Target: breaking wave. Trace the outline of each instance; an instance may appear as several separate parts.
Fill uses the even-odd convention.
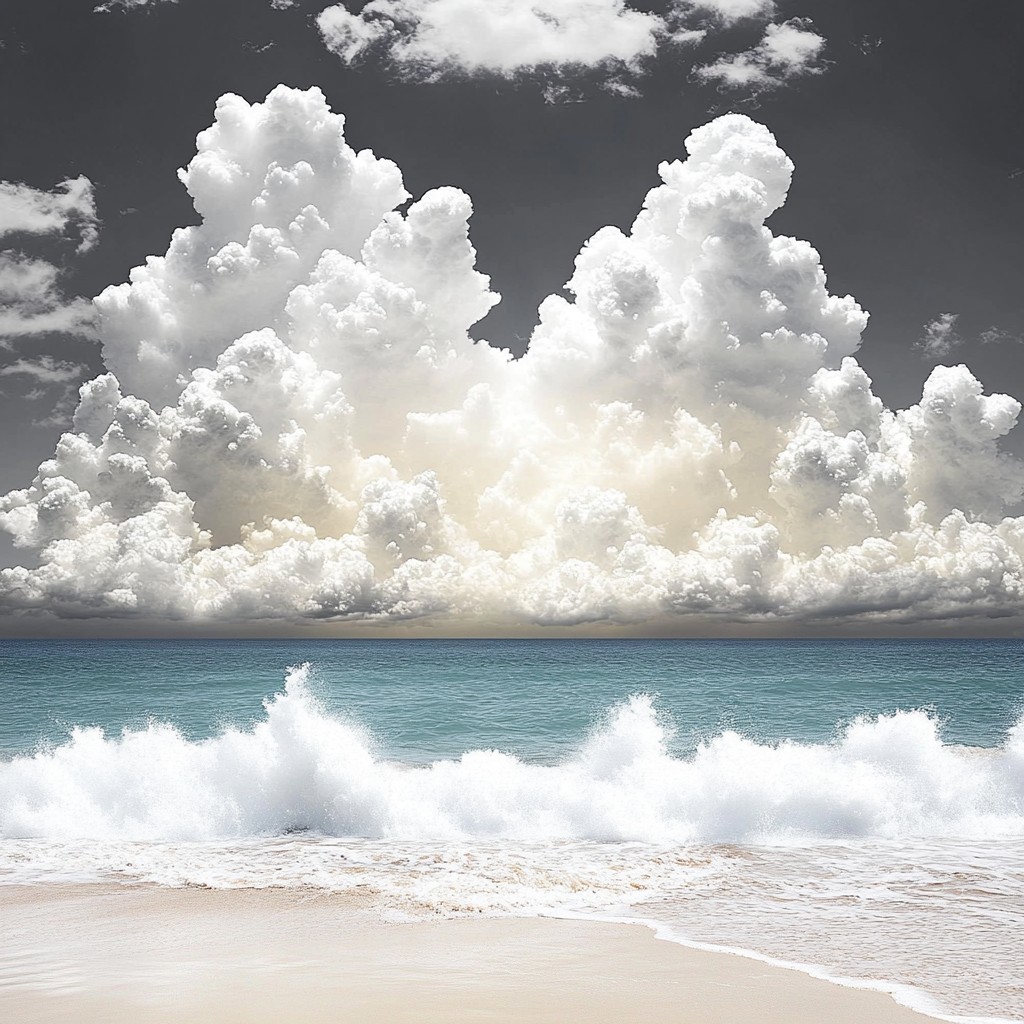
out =
[[[529,763],[499,750],[474,750],[424,766],[401,765],[381,758],[371,733],[352,720],[328,714],[309,689],[309,666],[290,669],[284,690],[264,702],[265,715],[249,729],[228,728],[208,740],[193,741],[160,721],[110,737],[100,728],[74,728],[65,744],[0,763],[0,837],[22,838],[180,841],[275,836],[304,831],[331,837],[402,840],[635,841],[659,843],[772,842],[798,840],[931,836],[977,838],[1024,836],[1024,721],[1017,723],[999,749],[981,750],[944,744],[936,717],[920,710],[852,721],[829,744],[765,743],[729,730],[715,736],[684,757],[672,752],[673,725],[643,693],[613,707],[570,756],[553,765]]]

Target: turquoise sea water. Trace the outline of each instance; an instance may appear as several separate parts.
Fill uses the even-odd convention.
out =
[[[0,651],[0,907],[4,884],[103,881],[129,885],[300,886],[346,893],[390,917],[568,914],[648,920],[678,939],[753,952],[859,982],[886,981],[910,1004],[959,1020],[1024,1020],[1024,643],[1017,641],[1,641]]]
[[[656,705],[671,714],[677,731],[674,744],[681,751],[726,728],[763,740],[825,741],[853,717],[924,708],[939,715],[947,742],[984,747],[997,745],[1024,710],[1024,640],[628,641],[601,640],[33,641],[0,641],[0,673],[5,701],[0,719],[0,753],[31,751],[40,741],[61,742],[69,725],[97,725],[113,731],[144,726],[151,717],[174,724],[191,738],[208,737],[227,724],[245,726],[261,715],[260,702],[280,690],[287,667],[309,662],[312,688],[329,711],[353,715],[374,732],[386,756],[417,762],[491,746],[543,761],[567,753],[608,708],[638,691],[656,695]]]

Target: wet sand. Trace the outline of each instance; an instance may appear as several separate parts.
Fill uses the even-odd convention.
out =
[[[202,1024],[325,1024],[339,1022],[454,1024],[484,1022],[640,1024],[920,1024],[934,1020],[897,1005],[889,995],[844,987],[742,957],[698,951],[657,939],[648,927],[550,919],[468,920],[386,925],[356,901],[311,890],[217,890],[87,885],[0,886],[0,1020],[29,1024],[75,1020],[79,1024],[164,1024],[192,1021]]]

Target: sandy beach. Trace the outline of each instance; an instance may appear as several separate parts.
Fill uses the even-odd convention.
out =
[[[496,1021],[692,1024],[911,1024],[931,1020],[896,1004],[888,995],[843,987],[737,956],[697,951],[657,939],[647,927],[549,919],[465,920],[407,924],[382,924],[356,902],[312,891],[179,889],[88,885],[0,888],[0,1019],[25,1024],[71,1020],[83,1022],[165,1022],[190,1020],[225,1022],[473,1022]]]

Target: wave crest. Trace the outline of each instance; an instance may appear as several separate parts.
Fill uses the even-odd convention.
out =
[[[170,725],[158,722],[110,737],[100,728],[74,728],[66,744],[0,764],[0,837],[12,838],[155,840],[200,840],[279,835],[306,830],[328,836],[405,840],[470,839],[639,841],[665,843],[763,842],[868,837],[937,836],[977,838],[1024,835],[1024,720],[1010,731],[1002,748],[984,751],[944,744],[936,717],[920,710],[854,720],[828,744],[764,743],[731,730],[718,734],[684,757],[672,752],[672,722],[658,711],[651,695],[639,694],[612,708],[571,756],[554,765],[531,764],[500,750],[469,750],[457,758],[414,767],[384,760],[371,734],[356,721],[328,714],[309,690],[309,666],[290,669],[284,690],[264,702],[265,716],[248,730],[229,728],[209,740],[191,741]]]

